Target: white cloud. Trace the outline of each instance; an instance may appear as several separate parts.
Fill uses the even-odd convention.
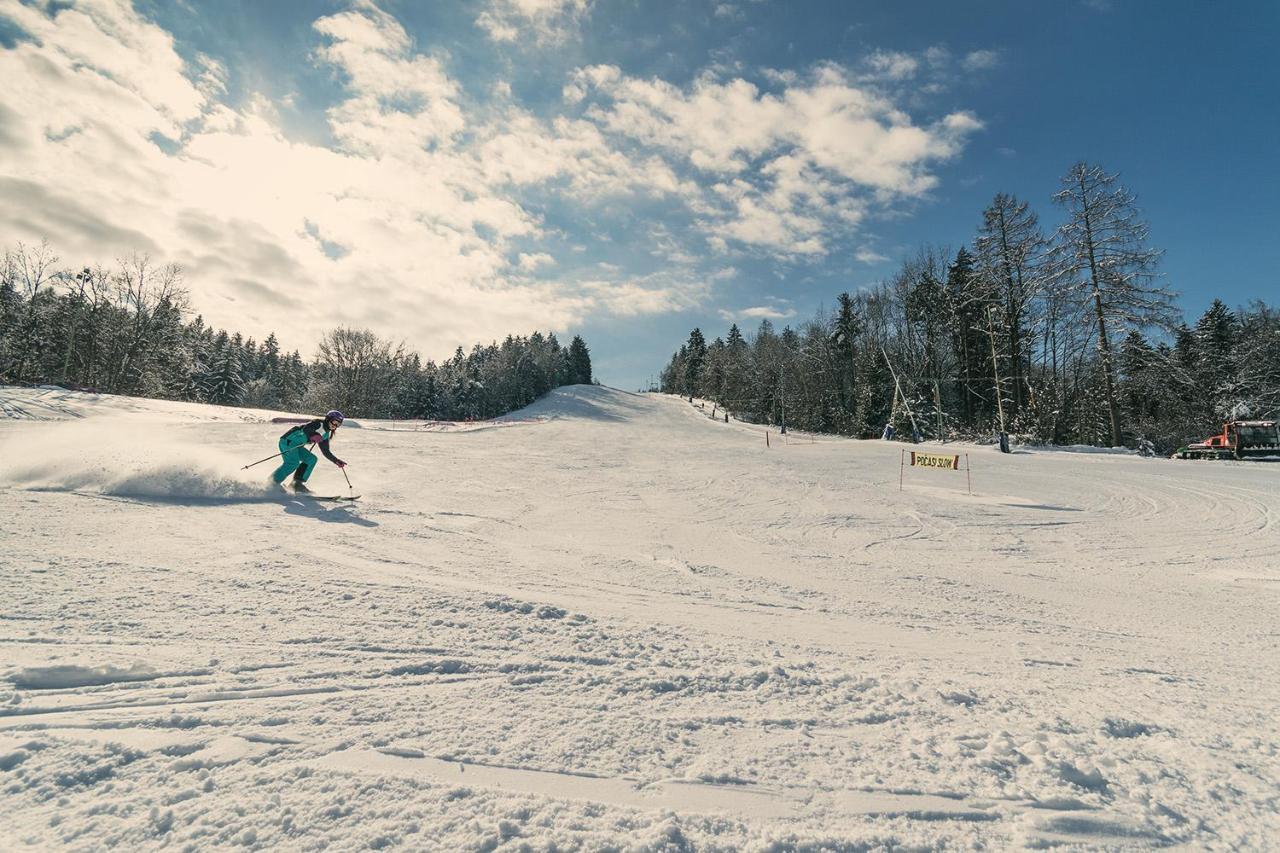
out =
[[[957,56],[944,44],[936,44],[917,52],[908,52],[880,50],[872,51],[853,68],[858,72],[853,79],[882,93],[893,92],[898,100],[907,103],[918,103],[921,95],[939,95],[949,90],[962,80],[964,75],[980,73],[1000,66],[1002,59],[999,50],[979,49]]]
[[[889,257],[867,248],[863,248],[856,251],[854,257],[858,262],[868,264],[876,264],[888,261]]]
[[[198,53],[196,58],[200,70],[196,84],[199,91],[207,98],[212,99],[226,94],[227,69],[221,62],[203,53]]]
[[[933,68],[942,68],[948,65],[951,60],[951,54],[948,48],[943,45],[935,45],[926,49],[923,54],[923,58],[928,65]]]
[[[540,253],[523,253],[519,255],[518,264],[519,269],[525,272],[533,272],[539,269],[555,265],[555,260],[550,254],[538,252]]]
[[[661,80],[630,78],[613,66],[580,68],[571,84],[574,101],[587,104],[583,115],[609,135],[648,150],[657,150],[674,165],[693,169],[711,179],[706,191],[693,198],[699,224],[713,251],[730,251],[735,244],[779,255],[821,255],[829,249],[830,237],[847,234],[865,216],[871,204],[924,195],[936,184],[929,165],[958,155],[966,137],[982,125],[969,113],[952,113],[929,125],[918,125],[884,93],[858,84],[847,70],[830,64],[817,67],[805,80],[774,76],[780,91],[764,91],[743,78],[723,79],[708,73],[684,89]]]
[[[962,67],[967,71],[971,72],[991,69],[997,67],[1000,61],[999,52],[992,50],[977,50],[967,54],[962,61]]]
[[[717,312],[726,321],[733,322],[752,319],[757,320],[787,320],[797,315],[795,308],[766,305],[767,306],[754,306],[737,310],[721,309]]]
[[[577,284],[581,310],[587,313],[605,313],[623,317],[660,314],[686,310],[696,307],[710,295],[711,287],[707,283],[691,279],[673,277],[665,272],[649,276],[633,278],[621,277],[583,281]]]
[[[413,53],[411,39],[398,21],[368,2],[357,9],[318,19],[312,27],[329,41],[315,51],[318,59],[345,73],[348,98],[329,111],[329,122],[336,136],[350,149],[375,155],[387,154],[392,147],[400,151],[432,145],[449,145],[466,124],[457,100],[458,88],[437,59]]]
[[[866,58],[865,63],[875,75],[890,80],[898,81],[907,79],[914,76],[919,67],[919,60],[905,53],[892,51],[875,51]]]
[[[175,51],[172,37],[166,32],[143,21],[128,6],[106,0],[53,10],[48,16],[37,8],[6,0],[0,11],[46,47],[51,61],[86,78],[99,78],[95,82],[116,84],[122,96],[132,96],[167,120],[178,123],[198,117],[205,105],[205,95],[187,79],[184,63]]]
[[[590,12],[591,0],[491,0],[476,20],[476,24],[495,42],[512,43],[526,39],[542,44],[560,43],[572,37],[578,30],[582,21]]]
[[[656,156],[628,156],[615,149],[597,126],[589,121],[557,118],[547,122],[511,106],[494,126],[477,129],[474,150],[475,167],[489,185],[523,187],[563,180],[569,195],[585,201],[630,194],[657,196],[673,193],[697,192],[694,185],[680,178],[668,164]]]
[[[307,348],[322,329],[339,323],[368,325],[441,356],[457,345],[539,326],[567,328],[592,311],[626,310],[627,290],[586,300],[578,290],[524,279],[521,273],[546,266],[546,253],[516,247],[540,239],[542,225],[503,187],[560,178],[585,194],[653,186],[675,189],[679,183],[660,161],[635,163],[610,152],[590,123],[557,127],[535,122],[468,127],[458,86],[438,59],[418,54],[400,23],[368,3],[316,22],[316,62],[341,72],[342,98],[327,114],[339,146],[333,149],[291,141],[279,129],[274,103],[257,94],[237,110],[218,100],[225,92],[226,68],[209,56],[190,67],[178,56],[171,37],[123,3],[106,0],[49,13],[9,0],[0,0],[0,12],[31,37],[0,53],[0,225],[7,239],[52,239],[64,257],[105,261],[138,249],[183,265],[195,305],[210,322],[260,337],[274,328],[287,345]],[[464,129],[487,143],[509,138],[536,147],[544,161],[488,159],[485,146],[463,149],[458,140]],[[678,304],[637,289],[645,307]],[[152,141],[157,134],[168,140],[164,149]]]
[[[312,61],[335,74],[335,100],[325,113],[333,145],[300,142],[282,131],[279,102],[255,93],[228,104],[229,69],[204,53],[185,64],[170,35],[135,12],[126,0],[95,0],[67,9],[0,0],[0,14],[30,36],[0,53],[0,234],[31,241],[48,235],[66,258],[104,261],[137,249],[184,265],[195,304],[209,322],[260,337],[274,328],[287,346],[308,347],[322,329],[341,323],[364,325],[421,347],[427,356],[448,354],[455,346],[536,327],[565,328],[597,313],[633,315],[682,310],[706,302],[716,284],[738,274],[731,265],[742,253],[818,259],[874,214],[934,187],[933,165],[956,155],[980,123],[966,112],[917,123],[891,95],[838,65],[765,74],[761,85],[730,71],[708,72],[687,86],[631,77],[607,64],[580,69],[565,83],[565,115],[538,116],[522,108],[502,81],[485,84],[493,99],[478,111],[449,68],[448,57],[423,52],[399,21],[366,0],[315,21]],[[588,2],[508,2],[488,8],[525,33],[586,16]],[[595,265],[592,251],[610,241],[611,214],[626,224],[617,244],[649,252],[663,270],[645,277]],[[546,207],[566,199],[592,234],[561,232]],[[885,59],[885,75],[904,74],[908,64]],[[708,255],[726,255],[707,274]]]

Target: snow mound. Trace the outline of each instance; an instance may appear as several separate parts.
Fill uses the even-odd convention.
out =
[[[356,424],[357,428],[372,431],[393,432],[440,433],[471,433],[501,428],[517,427],[545,423],[548,419],[544,417],[519,418],[510,416],[503,416],[492,420],[456,421],[445,421],[433,420],[429,421],[403,420],[365,421],[361,424]],[[347,420],[344,424],[345,429],[354,422]]]
[[[560,387],[526,407],[494,420],[501,421],[532,419],[581,419],[616,422],[630,420],[649,411],[643,404],[643,396],[605,386],[580,384]]]
[[[44,667],[31,667],[20,669],[8,677],[15,687],[31,690],[63,689],[103,685],[122,682],[131,682],[152,680],[164,676],[144,663],[137,663],[127,668],[108,665],[97,666],[71,665],[59,665]]]
[[[1063,453],[1124,456],[1136,457],[1140,455],[1137,450],[1124,447],[1101,447],[1086,445],[1018,444],[1015,451],[1028,451],[1050,453]]]
[[[88,418],[123,417],[154,421],[204,423],[264,423],[275,417],[291,417],[297,414],[263,410],[69,390],[55,386],[32,388],[0,385],[0,420],[62,422]]]

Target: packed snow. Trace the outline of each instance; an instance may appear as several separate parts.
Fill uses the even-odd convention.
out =
[[[239,468],[274,451],[280,414],[34,389],[0,388],[0,848],[405,848],[465,850],[842,850],[905,847],[1267,848],[1280,835],[1280,463],[1203,462],[930,444],[925,451],[967,454],[973,494],[962,471],[901,468],[902,443],[812,439],[718,418],[682,399],[573,385],[494,425],[360,424],[334,439],[360,501],[328,504],[283,493],[265,481],[272,465]],[[348,494],[342,473],[322,459],[311,485],[321,495]]]

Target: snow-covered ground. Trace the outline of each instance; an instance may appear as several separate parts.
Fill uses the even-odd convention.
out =
[[[556,391],[503,430],[409,431],[368,422],[334,441],[363,500],[333,505],[283,496],[263,486],[270,465],[237,469],[274,451],[273,413],[3,388],[0,392],[0,848],[317,848],[718,850],[1054,846],[1266,848],[1280,840],[1280,464],[1200,463],[969,447],[973,496],[960,472],[908,469],[900,492],[898,443],[763,439],[763,428],[713,421],[683,400],[577,386]],[[322,461],[312,486],[331,495],[347,492],[341,472]]]

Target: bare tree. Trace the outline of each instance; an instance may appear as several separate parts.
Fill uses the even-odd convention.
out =
[[[1122,334],[1126,328],[1172,325],[1173,320],[1172,293],[1158,284],[1157,264],[1162,252],[1147,246],[1148,225],[1140,219],[1135,195],[1117,182],[1118,174],[1107,174],[1101,167],[1081,162],[1074,165],[1062,179],[1062,188],[1053,199],[1067,210],[1068,220],[1059,228],[1052,254],[1057,284],[1078,290],[1091,305],[1095,315],[1113,447],[1121,444],[1122,436],[1118,410],[1111,340],[1112,333]]]
[[[102,354],[110,345],[109,335],[111,325],[108,318],[113,306],[114,283],[113,274],[100,264],[95,264],[90,271],[87,285],[84,289],[85,304],[80,306],[85,316],[84,340],[76,342],[72,360],[72,369],[82,383],[92,386],[100,384],[104,381]]]
[[[93,274],[91,268],[85,267],[81,272],[74,275],[66,271],[58,274],[64,285],[68,288],[71,314],[64,349],[61,382],[66,383],[70,377],[72,360],[76,347],[76,338],[80,323],[83,308],[86,302],[86,294],[93,282]]]
[[[1011,379],[1011,402],[1014,414],[1023,409],[1028,391],[1031,310],[1044,290],[1044,258],[1046,242],[1040,230],[1037,217],[1027,203],[1005,193],[998,193],[983,214],[983,222],[974,243],[978,274],[987,303],[997,309],[1007,367],[1005,372]]]
[[[910,406],[917,406],[922,414],[931,406],[933,410],[932,419],[940,439],[945,433],[942,388],[942,377],[951,369],[949,327],[951,311],[945,284],[952,252],[949,247],[925,245],[920,247],[914,256],[904,260],[900,273],[891,280],[895,301],[902,312],[899,334],[901,349],[899,357],[905,358],[903,389],[911,398]]]
[[[33,362],[37,362],[44,343],[36,333],[39,325],[37,316],[42,292],[51,286],[55,279],[56,266],[59,260],[46,241],[42,240],[38,247],[29,247],[19,242],[15,251],[7,251],[4,263],[5,272],[26,302],[26,310],[14,336],[17,353],[17,366],[13,375],[16,380],[22,381],[28,378],[28,372]]]
[[[117,331],[107,381],[109,387],[123,393],[134,391],[139,377],[137,368],[158,344],[155,333],[165,315],[176,310],[180,315],[187,307],[187,293],[182,286],[181,268],[173,264],[156,268],[146,254],[136,254],[120,261],[118,270],[114,277],[117,304],[127,312],[126,325]]]
[[[403,343],[393,349],[393,344],[369,330],[338,328],[325,333],[319,345],[315,365],[316,373],[311,402],[318,407],[336,407],[343,410],[368,413],[370,417],[387,417],[396,391],[394,384],[396,365],[405,358]]]

